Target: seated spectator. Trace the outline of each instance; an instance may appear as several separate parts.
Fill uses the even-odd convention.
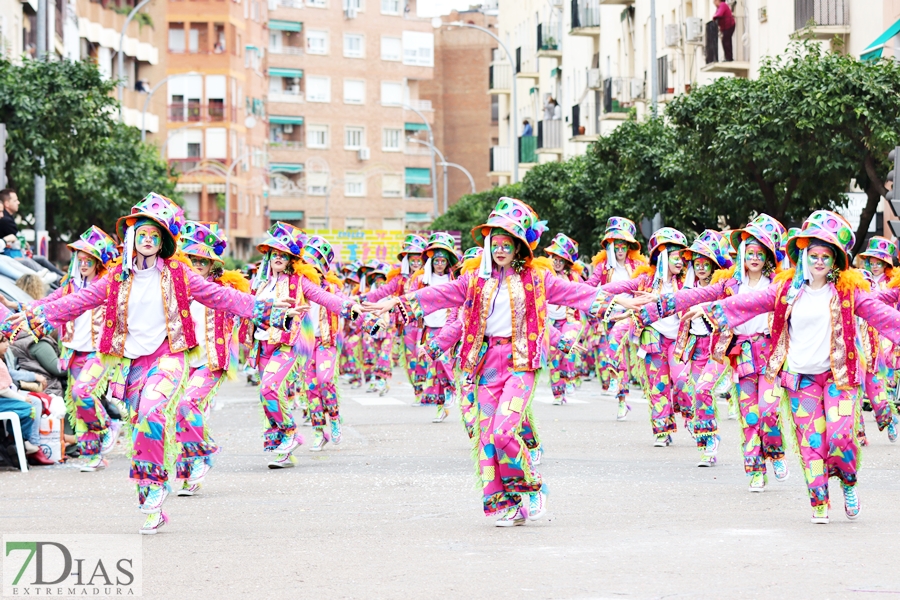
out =
[[[24,275],[17,279],[15,285],[36,300],[43,299],[49,293],[47,285],[37,274],[32,273]]]
[[[38,397],[24,394],[16,387],[4,361],[0,361],[0,412],[10,411],[15,413],[19,416],[26,454],[37,464],[54,464],[39,449],[40,435],[40,418],[42,411],[42,403]],[[8,329],[2,328],[0,332],[0,353],[7,355],[10,343]],[[10,455],[15,455],[15,448],[11,450],[7,449]],[[8,430],[8,434],[12,439],[12,431]]]
[[[33,374],[38,380],[33,384],[26,382],[19,386],[31,391],[38,391],[53,395],[63,396],[67,374],[59,371],[58,360],[59,360],[58,345],[54,337],[47,336],[35,342],[29,334],[19,336],[12,344],[7,354],[12,354],[19,372],[27,372]]]
[[[39,392],[44,390],[48,383],[46,375],[41,373],[21,368],[16,353],[12,351],[12,346],[7,338],[7,343],[3,354],[6,372],[11,376],[12,381],[16,388]],[[28,334],[24,334],[20,337],[27,339]]]

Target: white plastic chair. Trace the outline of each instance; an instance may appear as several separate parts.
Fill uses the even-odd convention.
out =
[[[14,412],[9,411],[5,412],[0,412],[0,423],[6,420],[11,422],[21,472],[28,472],[25,450],[23,438],[19,416]]]

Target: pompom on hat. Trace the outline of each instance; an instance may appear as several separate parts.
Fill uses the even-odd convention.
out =
[[[186,255],[204,258],[224,264],[222,256],[227,246],[227,239],[216,222],[201,222],[188,220],[183,228],[180,243],[180,248]]]
[[[651,237],[648,243],[651,263],[653,263],[661,250],[665,247],[673,247],[687,248],[688,244],[686,236],[681,232],[676,229],[669,227],[663,227],[656,231]]]
[[[277,221],[270,228],[266,233],[266,239],[256,247],[260,252],[264,254],[270,250],[275,250],[287,253],[295,257],[300,257],[303,246],[307,237],[305,233],[300,229],[288,223]]]
[[[621,240],[627,242],[630,248],[636,250],[640,250],[641,245],[636,238],[637,230],[634,222],[626,218],[614,216],[608,219],[601,245],[605,246],[609,241],[616,240]]]
[[[578,243],[563,233],[558,233],[553,239],[550,244],[544,251],[548,254],[557,257],[566,261],[571,265],[575,263],[579,257],[579,248]]]
[[[885,262],[888,266],[892,266],[897,253],[897,246],[892,242],[886,238],[879,236],[873,236],[869,241],[866,250],[860,253],[858,257],[865,258],[873,258]]]
[[[707,257],[710,260],[720,269],[729,267],[733,264],[729,255],[729,245],[727,240],[721,232],[714,230],[707,229],[702,232],[694,241],[688,249],[690,260],[699,256]]]
[[[83,233],[78,239],[67,245],[74,252],[83,252],[90,255],[99,260],[102,265],[106,265],[119,256],[119,252],[115,240],[108,234],[98,227],[93,226]]]
[[[315,266],[320,272],[324,274],[328,272],[334,258],[334,252],[330,243],[322,236],[313,235],[308,237],[305,242],[301,251],[301,256],[304,261]]]
[[[179,237],[185,224],[185,218],[183,209],[171,200],[152,191],[142,200],[132,207],[130,214],[117,220],[116,232],[120,240],[126,240],[128,236],[128,230],[136,225],[143,219],[151,221],[159,227],[162,233],[162,242],[160,252],[160,256],[165,259],[169,258],[175,254],[178,244]],[[126,247],[124,252],[128,253],[130,249]]]
[[[855,236],[847,220],[837,213],[829,210],[818,210],[811,214],[803,224],[799,233],[787,240],[787,252],[791,260],[795,265],[799,262],[802,251],[808,247],[811,240],[818,240],[832,245],[836,250],[835,263],[839,269],[844,270],[849,267],[849,253],[855,242]]]
[[[483,246],[486,238],[490,233],[492,229],[501,229],[507,234],[524,243],[531,258],[539,242],[541,235],[547,230],[546,221],[538,221],[538,216],[532,208],[520,200],[508,197],[501,197],[485,223],[472,229],[472,236],[475,242]]]
[[[740,249],[741,243],[754,239],[767,249],[776,264],[781,262],[783,258],[783,248],[786,237],[786,231],[783,225],[777,220],[766,214],[758,214],[746,227],[734,230],[730,233],[731,245],[736,249]]]

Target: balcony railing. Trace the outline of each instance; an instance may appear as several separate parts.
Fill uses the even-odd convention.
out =
[[[490,159],[490,172],[500,173],[511,172],[512,170],[512,159],[509,146],[495,146],[491,148]]]
[[[732,49],[732,58],[727,56],[719,34],[719,27],[715,21],[707,21],[705,33],[705,44],[706,64],[721,62],[748,62],[750,57],[749,36],[744,35],[747,30],[746,17],[735,17],[736,26],[731,39]]]
[[[538,122],[538,126],[537,147],[539,150],[544,149],[561,149],[563,146],[563,121],[559,119],[547,120]]]
[[[283,45],[279,47],[269,47],[269,53],[272,54],[285,55],[300,56],[304,54],[303,48],[298,46],[291,46]]]
[[[512,81],[509,63],[492,63],[489,68],[489,82],[490,90],[511,90]]]
[[[270,141],[269,144],[270,149],[274,149],[297,150],[304,148],[305,144],[301,141],[283,140],[281,141]]]
[[[617,78],[606,78],[603,83],[603,110],[604,114],[620,113],[628,113],[634,105],[634,101],[643,97],[644,83],[642,79],[617,77]]]
[[[537,70],[535,59],[535,53],[534,49],[527,47],[517,47],[515,51],[516,74],[523,73],[535,73]]]
[[[232,122],[236,121],[236,107],[217,103],[210,103],[206,104],[200,103],[189,102],[187,103],[173,103],[168,105],[168,120],[171,122],[221,122],[227,120]]]
[[[303,92],[299,91],[284,90],[283,92],[270,92],[268,95],[268,102],[293,103],[302,103],[304,100],[304,96]]]
[[[572,137],[596,136],[599,132],[599,116],[596,105],[592,103],[582,103],[584,104],[572,106]]]
[[[536,151],[537,147],[537,138],[532,135],[527,136],[520,136],[518,141],[519,145],[519,163],[537,163],[537,157]]]
[[[571,0],[571,27],[573,30],[583,28],[593,28],[600,27],[600,5],[599,0]]]
[[[538,51],[558,50],[561,37],[561,32],[560,21],[555,22],[539,23],[537,27],[537,47]]]
[[[795,16],[795,30],[801,30],[810,25],[814,27],[849,26],[849,8],[850,0],[794,0]]]

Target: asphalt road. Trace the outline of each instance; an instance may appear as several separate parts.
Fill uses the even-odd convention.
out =
[[[344,441],[317,454],[300,447],[296,469],[269,471],[261,442],[261,413],[254,389],[237,382],[222,387],[222,408],[212,413],[214,436],[224,449],[199,495],[189,498],[170,496],[165,505],[172,522],[143,541],[144,597],[151,598],[671,598],[887,598],[900,596],[898,525],[900,445],[891,444],[866,413],[870,444],[864,451],[859,487],[863,513],[855,523],[845,519],[838,482],[832,481],[834,504],[829,525],[813,525],[798,460],[791,456],[792,477],[782,484],[771,479],[764,494],[749,494],[743,471],[737,421],[723,421],[719,464],[713,468],[696,468],[699,455],[686,432],[680,431],[672,448],[653,448],[645,401],[632,397],[633,412],[625,422],[615,422],[615,401],[600,396],[597,383],[586,383],[567,406],[553,406],[545,377],[536,399],[536,415],[546,450],[541,468],[550,491],[548,517],[523,527],[497,528],[482,513],[468,441],[456,410],[444,424],[431,424],[432,408],[411,408],[412,392],[397,370],[392,391],[383,399],[343,386]],[[27,474],[0,469],[0,533],[136,533],[142,522],[120,441],[107,470],[80,474],[77,463],[33,469]]]

